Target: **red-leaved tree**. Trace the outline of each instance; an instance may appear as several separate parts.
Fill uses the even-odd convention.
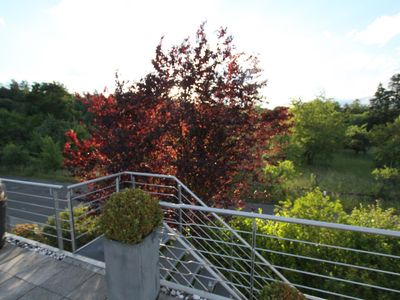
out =
[[[65,164],[75,175],[84,178],[126,170],[159,173],[167,173],[175,175],[212,206],[238,206],[243,195],[247,193],[249,182],[263,180],[260,172],[261,166],[265,163],[262,158],[272,137],[288,130],[288,112],[286,108],[277,108],[272,111],[256,109],[262,99],[260,91],[267,83],[260,78],[261,74],[257,58],[236,52],[232,43],[232,37],[223,29],[218,30],[216,46],[212,47],[208,41],[202,24],[197,32],[196,39],[193,43],[188,39],[168,50],[164,50],[161,41],[156,50],[156,55],[153,61],[154,70],[140,81],[128,86],[123,82],[117,81],[117,88],[114,94],[108,97],[101,95],[86,95],[78,99],[87,106],[94,119],[89,127],[92,139],[79,141],[73,131],[67,133],[69,140],[65,146]]]

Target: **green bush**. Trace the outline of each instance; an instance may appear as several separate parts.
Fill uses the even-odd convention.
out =
[[[115,193],[109,198],[104,207],[100,220],[101,228],[107,238],[113,240],[128,244],[135,244],[140,242],[156,228],[161,225],[162,219],[162,212],[159,206],[158,201],[149,194],[139,189],[125,189],[124,191]]]
[[[259,300],[306,300],[306,297],[295,288],[289,285],[282,282],[274,281],[276,282],[269,283],[264,287],[260,295]]]
[[[76,247],[78,248],[86,244],[95,238],[100,235],[99,224],[99,217],[94,215],[88,214],[88,208],[84,206],[78,206],[73,209],[74,213],[75,236],[76,242]],[[65,211],[60,212],[60,219],[64,246],[64,250],[71,251],[72,247],[70,240],[71,236],[70,230],[71,230],[69,219],[70,215],[69,211],[65,210]],[[55,218],[51,216],[48,219],[43,229],[43,232],[50,246],[58,247],[57,232],[56,227]]]
[[[12,229],[12,233],[21,237],[22,237],[33,240],[43,243],[48,243],[48,241],[40,228],[37,224],[25,223],[27,224],[18,224]]]
[[[346,284],[340,281],[321,278],[316,275],[322,275],[328,278],[333,277],[396,289],[400,284],[400,278],[377,272],[305,259],[301,259],[291,256],[291,254],[323,260],[332,261],[392,272],[398,272],[398,262],[394,258],[347,251],[339,248],[331,248],[322,246],[322,244],[382,253],[399,256],[400,242],[397,238],[310,226],[256,219],[258,234],[256,244],[257,248],[269,250],[261,253],[271,264],[288,268],[316,274],[310,275],[287,271],[282,271],[284,276],[293,284],[298,284],[345,294],[365,299],[399,299],[397,294],[357,285]],[[293,201],[289,200],[283,201],[277,213],[278,216],[307,219],[394,230],[400,230],[400,217],[396,215],[393,209],[384,210],[378,204],[355,208],[350,215],[345,212],[339,200],[334,200],[324,195],[319,189],[315,190]],[[238,218],[233,219],[230,223],[232,227],[243,232],[252,232],[253,219],[247,218]],[[251,243],[251,235],[243,233],[243,237]],[[314,244],[298,243],[290,240],[300,240],[313,243]],[[277,236],[285,239],[268,238],[270,236]],[[278,252],[290,254],[288,255],[278,254]]]

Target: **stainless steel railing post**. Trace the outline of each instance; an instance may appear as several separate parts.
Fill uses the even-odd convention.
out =
[[[120,190],[120,177],[119,176],[115,179],[116,191],[117,192],[121,191]]]
[[[183,227],[182,226],[183,219],[182,216],[182,210],[180,207],[179,212],[179,232],[182,234]],[[179,204],[182,204],[182,186],[178,183],[177,187],[178,191],[178,200]]]
[[[56,191],[51,188],[50,189],[50,194],[52,195],[54,203],[55,220],[55,224],[57,233],[58,247],[61,250],[65,249],[64,248],[63,242],[62,223],[62,219],[60,219],[59,208],[58,198],[57,191]]]
[[[76,248],[75,232],[74,215],[72,199],[71,194],[72,193],[71,190],[68,190],[67,195],[67,202],[69,213],[70,234],[71,240],[71,246],[73,254],[75,252],[77,247]]]
[[[135,176],[131,174],[130,176],[131,180],[131,185],[134,190],[136,187],[136,185]]]
[[[254,296],[253,294],[254,292],[254,275],[255,269],[254,271],[255,263],[255,255],[256,241],[256,237],[257,225],[256,220],[254,217],[252,224],[252,238],[251,261],[250,280],[250,292],[249,299],[252,300]]]

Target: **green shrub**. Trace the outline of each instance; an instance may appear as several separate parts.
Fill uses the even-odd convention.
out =
[[[159,206],[158,201],[149,194],[139,189],[127,189],[118,193],[114,193],[108,200],[105,205],[100,220],[101,228],[107,238],[113,240],[128,244],[135,244],[140,242],[156,228],[161,225],[162,219],[162,212]]]
[[[18,224],[13,228],[12,233],[21,237],[22,237],[33,240],[43,243],[48,243],[48,242],[41,229],[37,224],[25,223],[27,224]]]
[[[306,297],[295,288],[289,285],[282,282],[274,281],[276,282],[269,283],[264,287],[260,295],[259,300],[306,300]]]
[[[285,160],[280,162],[276,165],[267,165],[263,168],[266,184],[265,188],[267,193],[267,200],[272,201],[279,201],[285,199],[288,195],[289,191],[288,182],[296,176],[296,171],[293,162],[289,160]]]
[[[256,219],[258,235],[256,241],[256,247],[262,249],[268,249],[268,252],[260,252],[273,265],[299,270],[329,277],[333,276],[338,278],[396,289],[400,284],[400,278],[389,276],[387,274],[349,267],[293,257],[289,255],[283,255],[278,252],[337,262],[392,272],[398,272],[398,263],[396,259],[390,257],[371,255],[322,246],[322,244],[382,253],[399,256],[400,240],[396,238],[339,230]],[[383,210],[378,204],[355,208],[350,215],[345,212],[339,200],[333,200],[329,197],[325,197],[319,189],[315,190],[293,201],[287,200],[281,203],[281,207],[277,212],[278,216],[307,219],[394,230],[400,231],[400,217],[394,213],[394,209]],[[315,288],[337,292],[365,299],[399,299],[397,294],[378,290],[373,288],[347,284],[338,281],[321,278],[316,276],[283,271],[284,275],[291,283],[309,286]],[[236,217],[230,222],[231,226],[241,232],[251,232],[253,219]],[[251,235],[243,233],[243,237],[251,244]],[[290,240],[300,240],[316,244],[298,243]],[[270,236],[277,236],[285,239],[268,238]]]
[[[100,235],[99,224],[99,217],[91,214],[87,215],[88,208],[84,206],[78,206],[73,209],[74,213],[75,236],[76,242],[76,247],[78,248],[84,245]],[[71,238],[70,229],[71,231],[69,219],[70,215],[69,211],[65,210],[65,211],[60,212],[60,219],[64,246],[64,250],[71,251],[72,247],[70,240]],[[50,246],[58,247],[57,233],[55,219],[52,215],[48,219],[43,229],[44,234],[45,234]]]

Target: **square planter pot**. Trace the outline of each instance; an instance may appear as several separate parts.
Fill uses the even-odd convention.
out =
[[[0,250],[3,246],[5,241],[6,223],[6,207],[7,201],[0,201]]]
[[[109,300],[155,300],[158,296],[160,288],[159,255],[159,235],[156,229],[140,243],[133,245],[124,244],[116,241],[104,239],[104,248],[106,271],[107,292]]]

